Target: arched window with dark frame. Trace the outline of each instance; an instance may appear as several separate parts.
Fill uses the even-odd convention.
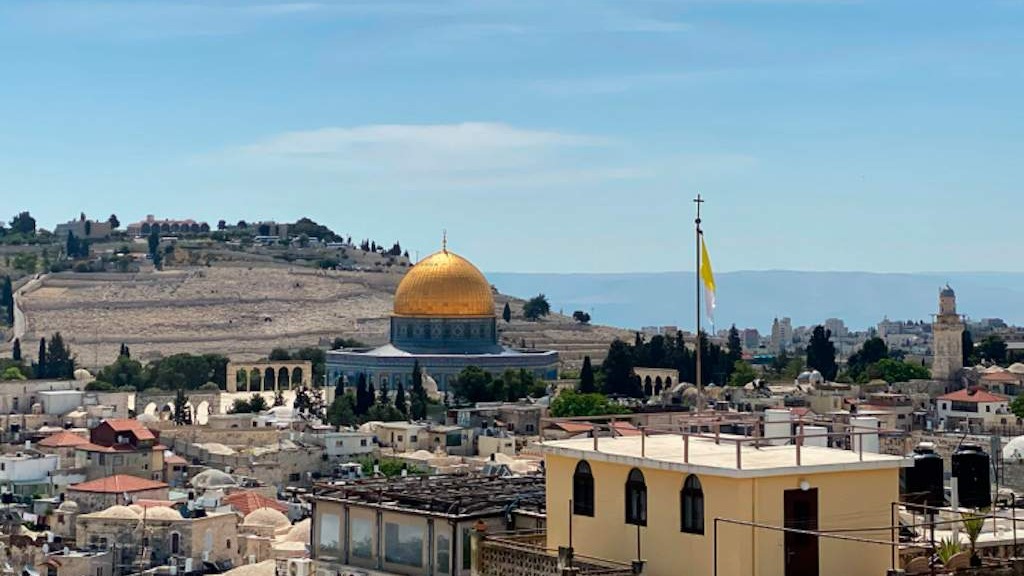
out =
[[[573,514],[583,516],[594,517],[594,479],[589,465],[585,460],[581,460],[577,465],[573,477]]]
[[[647,526],[647,489],[643,473],[639,469],[633,468],[629,474],[625,486],[625,515],[626,523],[636,525],[643,526]]]
[[[691,474],[686,478],[680,495],[681,517],[681,531],[685,533],[704,535],[705,531],[704,512],[704,496],[701,484],[697,476]]]

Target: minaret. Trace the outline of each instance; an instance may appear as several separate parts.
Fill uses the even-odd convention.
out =
[[[965,328],[961,317],[957,314],[955,292],[948,284],[940,291],[939,306],[939,312],[936,316],[933,325],[933,349],[932,378],[939,381],[958,381],[960,372],[963,368],[962,334]]]

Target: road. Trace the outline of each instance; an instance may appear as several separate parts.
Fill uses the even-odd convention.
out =
[[[45,274],[39,274],[30,280],[13,294],[15,304],[14,307],[14,321],[11,342],[15,339],[21,339],[27,330],[27,321],[18,300],[25,292],[35,288],[45,278]]]

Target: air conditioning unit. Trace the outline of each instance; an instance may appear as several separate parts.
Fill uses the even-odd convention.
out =
[[[288,559],[288,576],[312,576],[312,559],[299,558],[297,559]]]

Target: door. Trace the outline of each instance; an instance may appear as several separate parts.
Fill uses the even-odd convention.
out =
[[[784,548],[785,576],[819,576],[819,545],[817,536],[786,532],[784,536]],[[808,490],[788,490],[784,492],[784,524],[787,529],[818,530],[818,489]]]

